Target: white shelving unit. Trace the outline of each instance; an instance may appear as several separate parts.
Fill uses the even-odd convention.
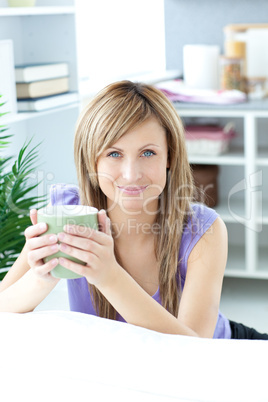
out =
[[[76,9],[74,0],[37,0],[36,7],[23,7],[19,8],[7,7],[5,0],[0,0],[0,40],[13,39],[15,65],[26,64],[35,64],[59,62],[67,62],[69,66],[69,79],[70,91],[79,92],[78,77],[76,35]],[[26,140],[33,138],[32,146],[41,143],[39,150],[40,156],[39,161],[40,165],[33,177],[33,181],[43,181],[38,188],[38,194],[46,194],[50,185],[55,182],[76,183],[76,175],[73,160],[73,140],[75,125],[80,109],[80,102],[72,104],[40,112],[9,114],[1,118],[1,123],[9,127],[9,133],[13,134],[11,146],[4,151],[9,155],[17,155],[19,150]]]
[[[238,138],[231,144],[229,152],[215,157],[190,156],[190,163],[201,164],[216,164],[220,166],[219,185],[219,203],[215,208],[225,222],[228,230],[229,238],[229,253],[226,272],[226,276],[268,279],[268,188],[265,178],[268,172],[268,99],[261,101],[253,101],[242,104],[223,107],[218,106],[196,105],[183,104],[179,103],[175,104],[178,114],[186,124],[190,119],[203,118],[216,118],[223,123],[234,120],[238,130]]]
[[[38,6],[40,7],[4,7],[0,9],[0,16],[12,16],[10,17],[19,16],[17,17],[24,16],[45,15],[53,15],[60,14],[58,15],[69,14],[74,14],[75,12],[75,7],[69,6],[50,6],[44,7]]]

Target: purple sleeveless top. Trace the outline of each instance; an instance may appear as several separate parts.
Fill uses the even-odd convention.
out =
[[[183,292],[186,275],[188,258],[192,249],[205,232],[209,229],[218,216],[214,210],[199,204],[192,204],[193,213],[183,231],[179,253],[179,259],[180,263],[178,267],[181,275],[181,288]],[[79,312],[93,315],[97,315],[92,302],[86,278],[82,277],[77,279],[67,279],[69,303],[71,311]],[[52,205],[79,205],[79,187],[72,185],[56,184],[51,186],[50,191],[50,199]],[[231,339],[231,331],[229,321],[219,310],[217,322],[213,338],[220,338]],[[161,304],[160,296],[158,287],[157,292],[152,296],[154,300]],[[125,321],[117,312],[117,321]]]

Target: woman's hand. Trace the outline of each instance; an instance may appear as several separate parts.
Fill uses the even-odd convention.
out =
[[[43,258],[55,254],[58,250],[57,237],[55,234],[51,234],[39,236],[47,231],[47,224],[43,223],[37,223],[37,209],[30,210],[30,218],[33,225],[28,227],[25,231],[26,244],[25,246],[27,251],[28,257],[28,263],[31,269],[39,276],[43,278],[52,281],[57,282],[60,280],[51,276],[50,271],[58,264],[58,260],[59,259],[55,258],[44,264]]]
[[[104,286],[109,285],[113,281],[120,266],[115,259],[113,238],[111,234],[110,221],[103,209],[98,213],[99,231],[89,228],[81,227],[77,225],[68,225],[64,228],[65,232],[59,233],[58,238],[61,242],[59,250],[86,263],[86,265],[78,264],[65,258],[60,258],[59,261],[62,266],[86,278],[89,283],[97,286]]]

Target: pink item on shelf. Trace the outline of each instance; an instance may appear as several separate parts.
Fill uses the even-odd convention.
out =
[[[236,134],[232,124],[230,123],[223,128],[219,126],[211,125],[189,125],[185,127],[185,134],[186,144],[188,155],[212,155],[210,156],[218,155],[225,152],[229,149],[229,145],[231,140]]]
[[[247,102],[247,98],[246,94],[238,90],[209,90],[196,89],[190,88],[185,85],[182,80],[176,79],[175,80],[165,81],[156,84],[155,86],[160,90],[167,96],[169,100],[174,102],[177,101],[189,103],[198,103],[207,104],[224,105]]]

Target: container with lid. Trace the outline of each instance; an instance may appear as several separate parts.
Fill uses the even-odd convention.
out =
[[[265,97],[266,95],[266,84],[267,78],[265,77],[248,77],[247,80],[247,88],[248,98],[251,99],[261,99]]]
[[[245,89],[245,80],[243,74],[243,69],[244,59],[231,57],[221,56],[220,61],[220,88],[224,90],[230,90],[234,89],[242,91],[246,90]]]

